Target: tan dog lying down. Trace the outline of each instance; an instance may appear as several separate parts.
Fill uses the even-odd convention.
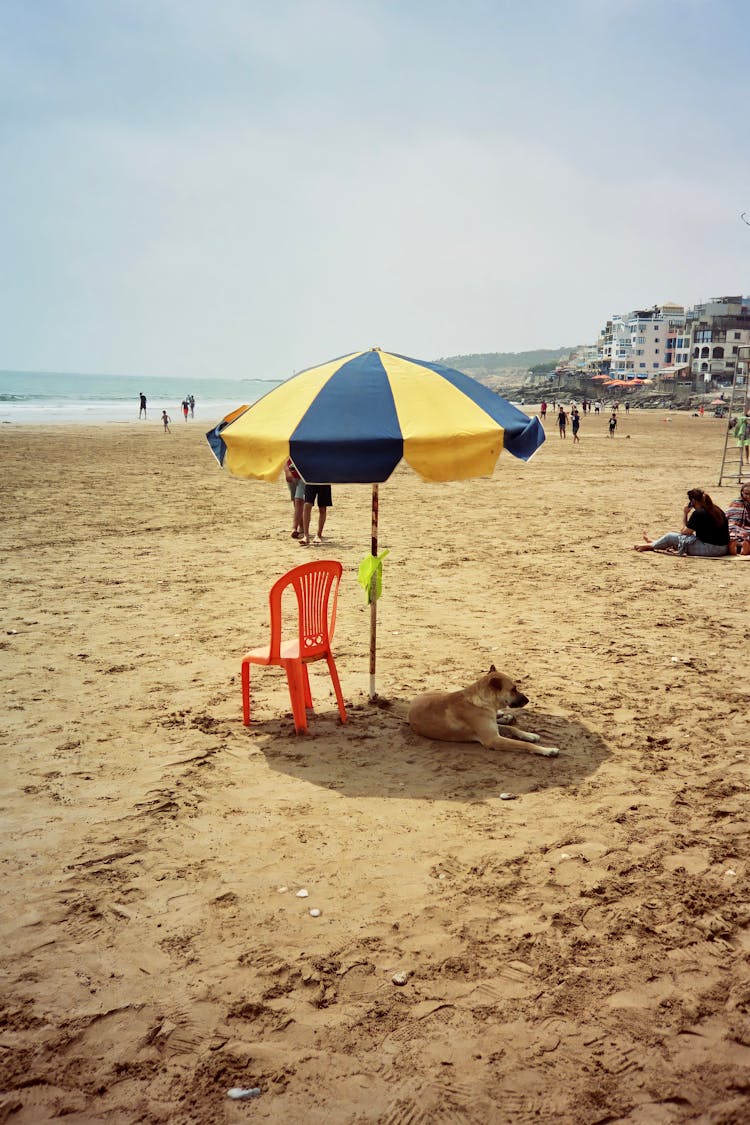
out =
[[[493,664],[489,672],[465,689],[452,692],[431,692],[420,695],[412,703],[408,712],[408,721],[413,730],[424,737],[448,741],[477,741],[486,747],[499,750],[520,750],[545,756],[558,756],[559,748],[539,746],[539,735],[512,728],[504,735],[499,734],[498,725],[516,721],[515,717],[498,714],[508,708],[524,707],[528,701],[509,677],[497,671]],[[520,746],[519,742],[533,745]]]

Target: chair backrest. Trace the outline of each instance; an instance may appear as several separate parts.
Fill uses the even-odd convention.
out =
[[[301,658],[313,658],[323,654],[329,649],[335,627],[338,589],[343,567],[339,561],[329,560],[315,560],[296,567],[279,579],[272,587],[269,596],[271,624],[270,659],[278,658],[282,636],[282,598],[285,591],[291,587],[297,599],[299,626],[299,649]]]

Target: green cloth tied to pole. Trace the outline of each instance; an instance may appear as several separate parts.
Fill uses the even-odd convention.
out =
[[[358,581],[365,591],[367,603],[370,604],[380,598],[382,591],[382,562],[389,553],[389,548],[376,556],[371,554],[361,561],[358,571]]]

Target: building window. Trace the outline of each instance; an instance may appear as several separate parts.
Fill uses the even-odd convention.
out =
[[[713,348],[713,359],[724,359],[724,347],[718,346]]]
[[[701,357],[704,358],[708,358],[709,356],[709,348],[704,346],[701,350]]]
[[[733,337],[736,341],[737,340],[741,339],[741,334],[739,331],[735,331]]]

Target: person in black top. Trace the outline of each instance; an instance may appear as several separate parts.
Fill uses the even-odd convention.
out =
[[[701,489],[693,488],[687,492],[688,502],[683,509],[683,526],[681,532],[670,532],[653,541],[644,530],[643,536],[644,542],[633,546],[636,551],[665,551],[682,555],[709,557],[721,557],[729,553],[729,530],[727,517],[724,511],[714,503],[708,493]]]

